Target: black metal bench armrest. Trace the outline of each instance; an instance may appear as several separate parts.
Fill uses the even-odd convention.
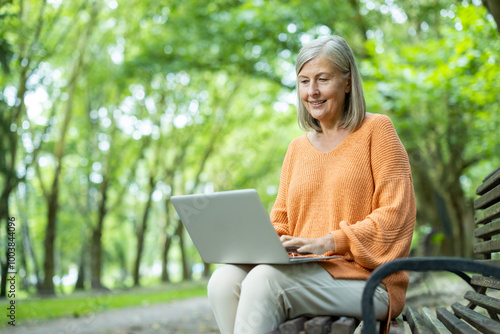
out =
[[[400,271],[415,271],[419,272],[432,271],[447,271],[455,273],[470,283],[470,280],[464,272],[478,273],[487,276],[491,276],[500,279],[500,268],[473,260],[453,257],[437,257],[433,258],[416,258],[398,259],[382,265],[375,269],[370,276],[363,291],[362,302],[363,329],[365,334],[376,334],[376,322],[374,308],[373,296],[376,288],[381,281],[390,274]]]

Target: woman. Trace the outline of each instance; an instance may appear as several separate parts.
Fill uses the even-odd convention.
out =
[[[302,316],[331,315],[361,317],[361,298],[366,279],[377,266],[400,257],[408,257],[415,219],[415,203],[410,168],[407,155],[389,118],[383,115],[367,114],[360,78],[352,52],[345,40],[337,35],[313,40],[300,51],[296,62],[299,124],[308,133],[294,139],[289,146],[283,163],[278,195],[271,212],[271,220],[285,248],[296,248],[296,252],[341,256],[331,260],[299,265],[228,265],[218,268],[211,277],[207,292],[221,333],[265,333],[275,329],[287,319]],[[401,271],[386,278],[376,291],[374,300],[377,318],[381,320],[397,317],[403,309],[409,274]]]

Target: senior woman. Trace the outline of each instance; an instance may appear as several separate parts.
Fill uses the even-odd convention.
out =
[[[361,299],[366,280],[377,266],[400,257],[408,257],[415,219],[415,201],[408,156],[388,116],[367,113],[360,76],[351,50],[346,41],[337,35],[315,39],[301,49],[296,62],[299,124],[307,133],[292,140],[284,159],[277,198],[271,212],[271,220],[285,248],[296,248],[298,253],[310,253],[341,256],[332,260],[296,265],[225,265],[215,270],[208,284],[208,295],[221,333],[265,333],[275,329],[287,319],[303,316],[330,315],[362,317]],[[377,318],[381,320],[393,318],[400,314],[404,306],[408,277],[407,272],[399,272],[387,277],[375,292],[374,302]]]

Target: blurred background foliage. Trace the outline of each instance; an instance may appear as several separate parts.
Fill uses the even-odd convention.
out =
[[[82,289],[103,289],[196,279],[210,274],[210,266],[203,264],[168,200],[173,195],[256,187],[269,211],[276,196],[282,160],[291,139],[301,134],[296,123],[294,58],[303,44],[319,36],[334,33],[342,36],[351,44],[361,72],[369,111],[390,115],[411,159],[418,209],[418,215],[412,251],[415,255],[472,256],[472,222],[474,190],[489,171],[500,164],[500,118],[500,42],[494,15],[499,11],[495,2],[440,0],[403,1],[399,0],[302,1],[186,0],[6,0],[0,1],[0,237],[2,277],[6,277],[7,217],[16,217],[16,264],[20,279],[18,288],[31,294],[52,294]],[[5,297],[5,283],[0,294]]]

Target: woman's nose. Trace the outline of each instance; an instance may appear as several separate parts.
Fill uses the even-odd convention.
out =
[[[311,96],[317,96],[319,93],[318,87],[316,83],[311,83],[309,87],[308,95],[309,94]]]

